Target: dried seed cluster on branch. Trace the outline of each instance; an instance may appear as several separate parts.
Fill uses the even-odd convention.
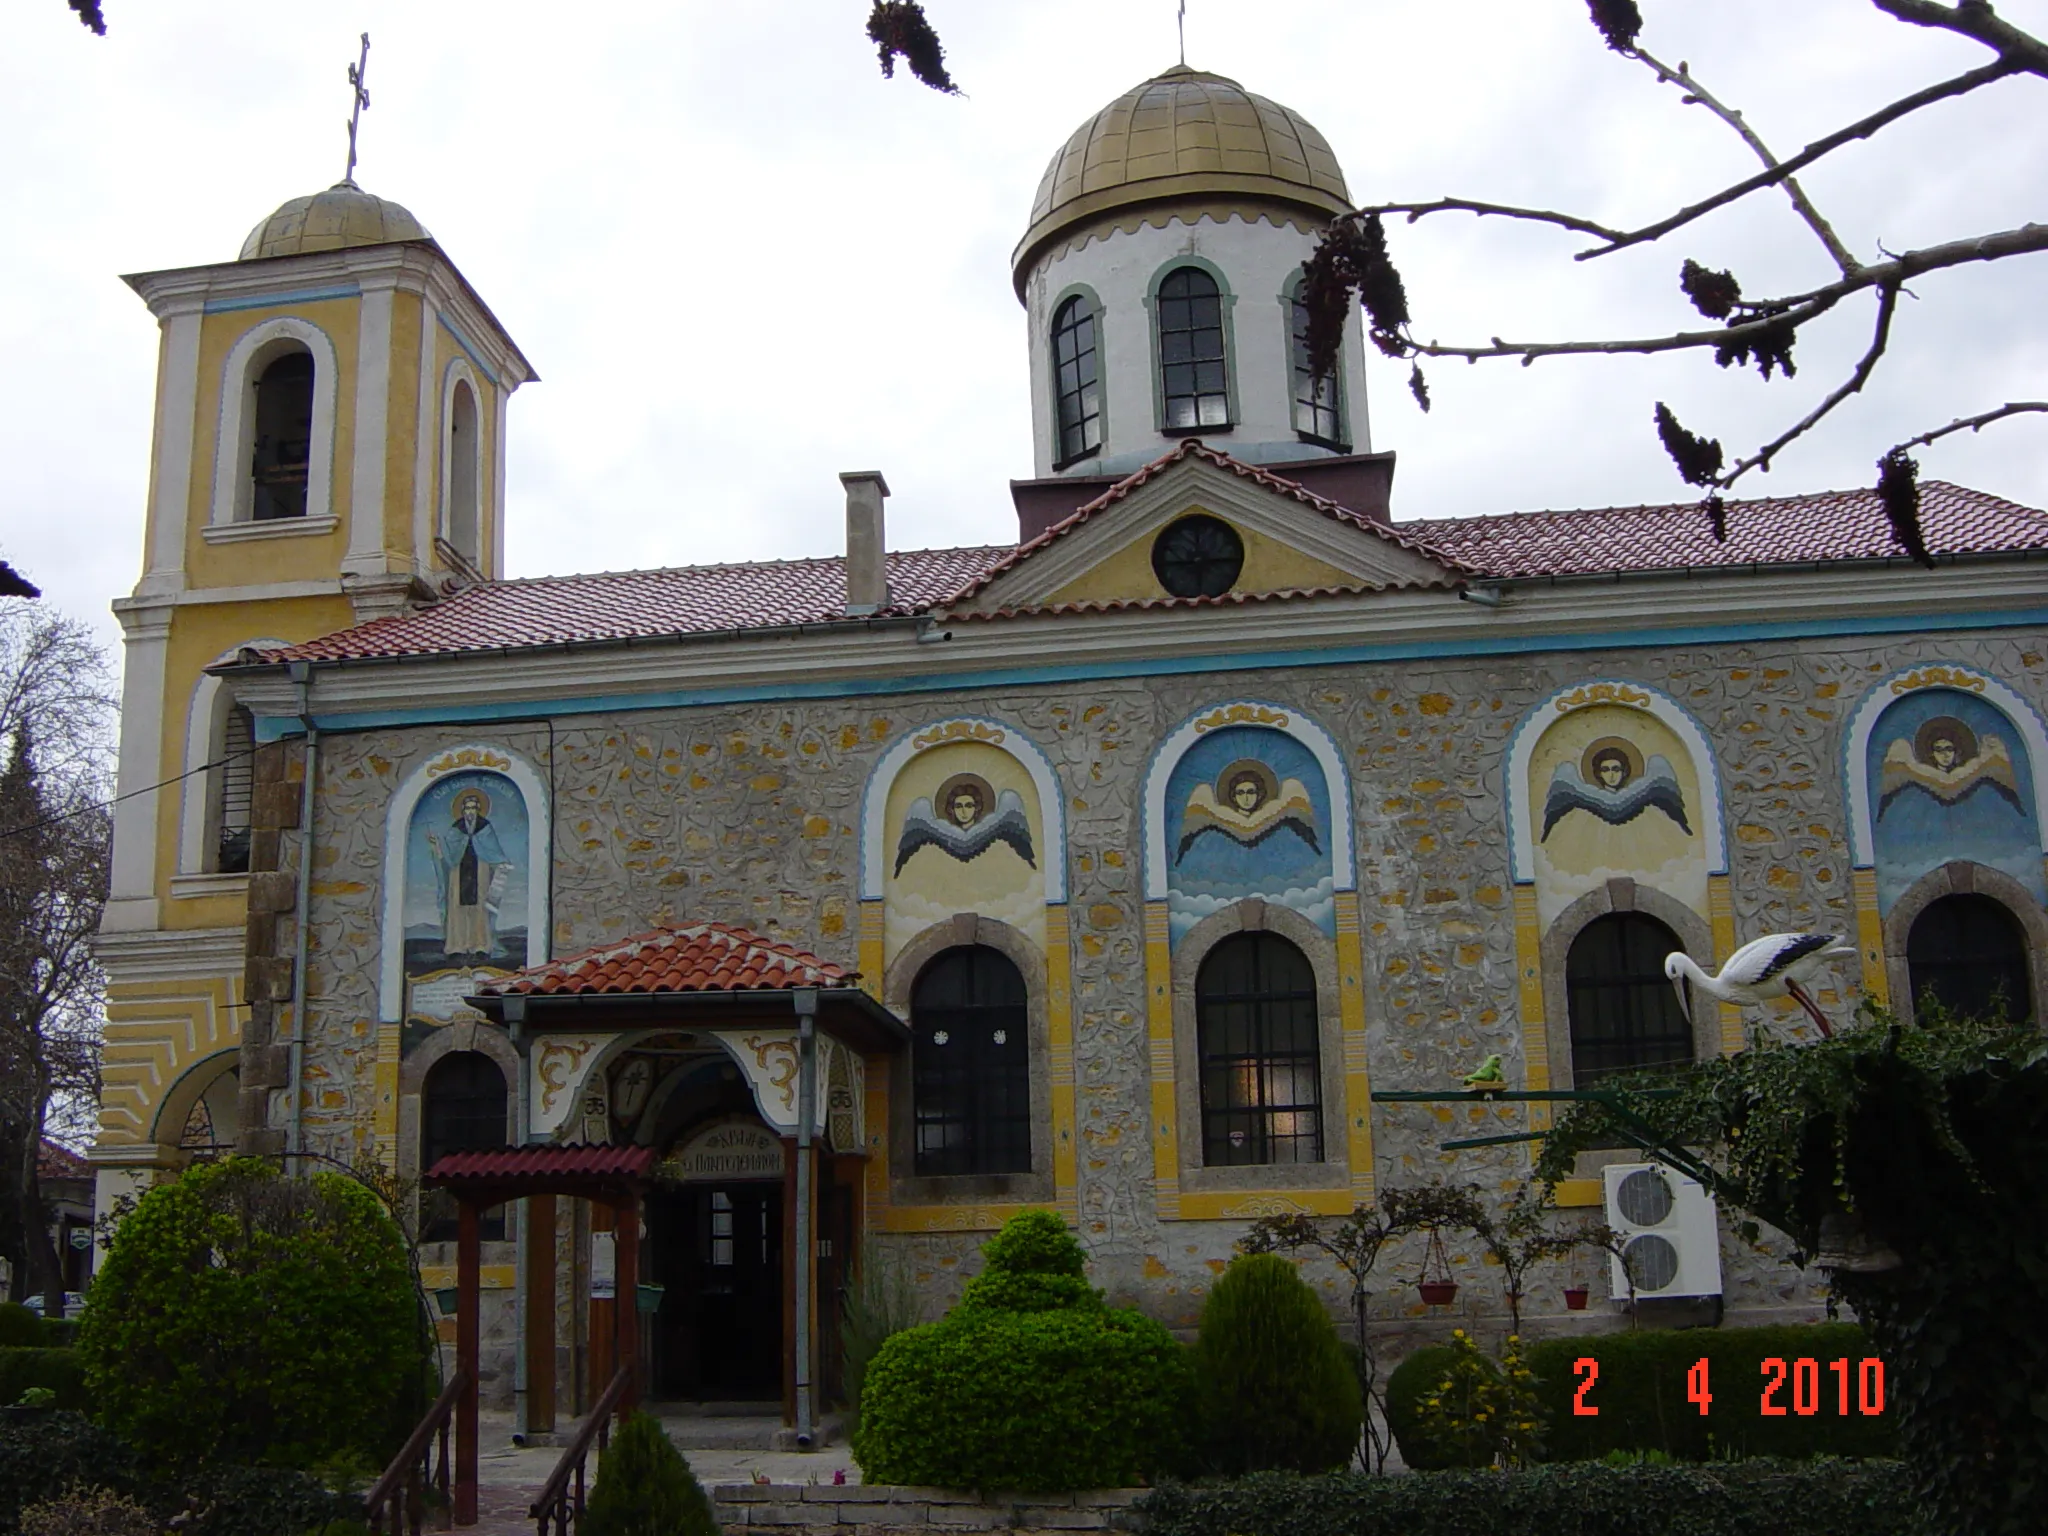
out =
[[[1376,348],[1389,357],[1412,361],[1410,388],[1425,411],[1430,399],[1417,359],[1516,359],[1527,365],[1541,358],[1705,351],[1723,368],[1754,364],[1763,380],[1796,376],[1793,352],[1801,327],[1860,295],[1874,299],[1870,344],[1846,377],[1813,408],[1768,443],[1731,463],[1718,440],[1688,431],[1663,402],[1654,413],[1658,436],[1684,481],[1719,493],[1753,471],[1768,471],[1777,456],[1864,388],[1886,351],[1899,295],[1914,278],[2048,250],[2048,223],[2030,223],[1866,260],[1855,255],[1799,184],[1796,172],[1937,102],[1962,96],[2014,75],[2048,79],[2048,43],[2000,18],[1985,0],[1871,0],[1876,10],[1908,24],[1973,40],[1993,52],[1990,62],[1897,99],[1780,159],[1737,110],[1718,99],[1683,63],[1668,66],[1642,47],[1643,16],[1635,0],[1588,0],[1589,17],[1606,44],[1724,124],[1760,163],[1760,171],[1634,230],[1615,228],[1566,212],[1457,198],[1369,205],[1335,220],[1304,267],[1310,368],[1323,377],[1333,372],[1351,297],[1359,298]],[[1404,283],[1389,250],[1382,218],[1399,213],[1410,222],[1447,211],[1512,219],[1593,236],[1595,243],[1575,254],[1581,261],[1664,240],[1710,213],[1776,186],[1833,268],[1830,279],[1804,292],[1746,299],[1735,275],[1686,258],[1678,275],[1681,293],[1714,327],[1642,337],[1526,342],[1492,338],[1480,345],[1421,341],[1413,334]],[[1897,445],[1882,456],[1879,487],[1902,551],[1924,564],[1934,563],[1920,528],[1915,466],[1906,450],[2013,416],[2048,412],[2048,401],[2022,401],[1966,416]],[[1702,504],[1718,538],[1726,538],[1725,504],[1716,493]]]
[[[960,94],[945,67],[943,46],[917,0],[876,0],[867,24],[867,36],[877,45],[882,75],[893,79],[896,57],[902,57],[917,80],[946,94]]]

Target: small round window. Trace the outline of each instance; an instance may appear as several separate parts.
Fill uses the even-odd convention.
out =
[[[1230,590],[1241,572],[1244,559],[1243,543],[1235,530],[1215,517],[1194,513],[1176,520],[1159,534],[1153,545],[1152,563],[1155,574],[1166,591],[1176,597],[1215,597]]]

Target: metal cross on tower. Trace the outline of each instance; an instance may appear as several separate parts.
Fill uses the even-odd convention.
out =
[[[351,116],[348,125],[348,155],[343,184],[353,186],[353,172],[357,163],[357,139],[360,114],[371,105],[371,100],[364,83],[367,69],[367,55],[371,44],[366,31],[361,37],[361,50],[358,62],[347,67],[347,76],[352,87],[353,101]]]
[[[1179,0],[1177,18],[1177,25],[1179,36],[1180,65],[1184,68],[1186,64],[1185,47],[1185,24],[1186,0]]]

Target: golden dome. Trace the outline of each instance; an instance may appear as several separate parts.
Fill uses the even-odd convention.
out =
[[[237,259],[248,260],[430,238],[415,217],[401,205],[363,191],[348,180],[319,193],[290,199],[250,232]]]
[[[1351,207],[1342,171],[1324,137],[1293,110],[1246,91],[1233,80],[1181,66],[1168,70],[1118,97],[1073,133],[1048,166],[1034,200],[1030,226],[1012,261],[1020,294],[1029,267],[1060,234],[1112,211],[1179,198],[1243,198],[1292,205],[1326,218]]]

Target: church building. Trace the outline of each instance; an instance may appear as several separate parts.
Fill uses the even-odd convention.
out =
[[[1556,1090],[1812,1029],[1792,1005],[1741,1013],[1666,981],[1665,956],[1681,950],[1711,974],[1739,944],[1773,932],[1839,933],[1849,949],[1815,1000],[1840,1025],[1866,997],[1908,1016],[1921,995],[2026,1014],[2048,1002],[2048,514],[1956,485],[1924,484],[1929,571],[1908,560],[1869,490],[1730,502],[1724,542],[1693,503],[1439,519],[1395,504],[1393,446],[1373,443],[1357,316],[1333,378],[1308,371],[1300,264],[1353,195],[1327,141],[1301,115],[1217,75],[1175,67],[1109,102],[1053,154],[1013,255],[1032,405],[1033,476],[1012,482],[1015,540],[961,549],[891,548],[884,467],[844,473],[845,549],[811,558],[516,580],[503,576],[508,404],[535,369],[416,217],[348,181],[270,214],[231,260],[129,277],[162,338],[141,580],[116,606],[127,640],[112,888],[100,950],[112,984],[96,1170],[98,1206],[227,1149],[421,1175],[449,1156],[637,1170],[629,1234],[605,1204],[537,1192],[475,1221],[484,1394],[541,1428],[593,1401],[611,1369],[612,1308],[636,1303],[646,1392],[664,1400],[780,1402],[805,1425],[835,1394],[838,1301],[858,1264],[900,1264],[936,1313],[974,1272],[986,1233],[1029,1206],[1063,1215],[1110,1296],[1187,1328],[1251,1218],[1345,1213],[1389,1184],[1468,1179],[1505,1193],[1528,1177],[1529,1146],[1442,1147],[1542,1127],[1543,1105],[1448,1098],[1488,1055],[1514,1090]],[[1665,1285],[1735,1322],[1813,1316],[1819,1285],[1709,1214],[1675,1241]],[[1431,1313],[1393,1271],[1380,1303],[1420,1322],[1500,1310],[1494,1274],[1461,1253],[1459,1302]],[[453,1285],[460,1224],[445,1192],[418,1194],[428,1286]],[[1600,1158],[1586,1159],[1561,1202],[1613,1212]],[[1523,1306],[1540,1331],[1567,1318],[1560,1263]],[[1606,1263],[1576,1276],[1614,1326]]]

